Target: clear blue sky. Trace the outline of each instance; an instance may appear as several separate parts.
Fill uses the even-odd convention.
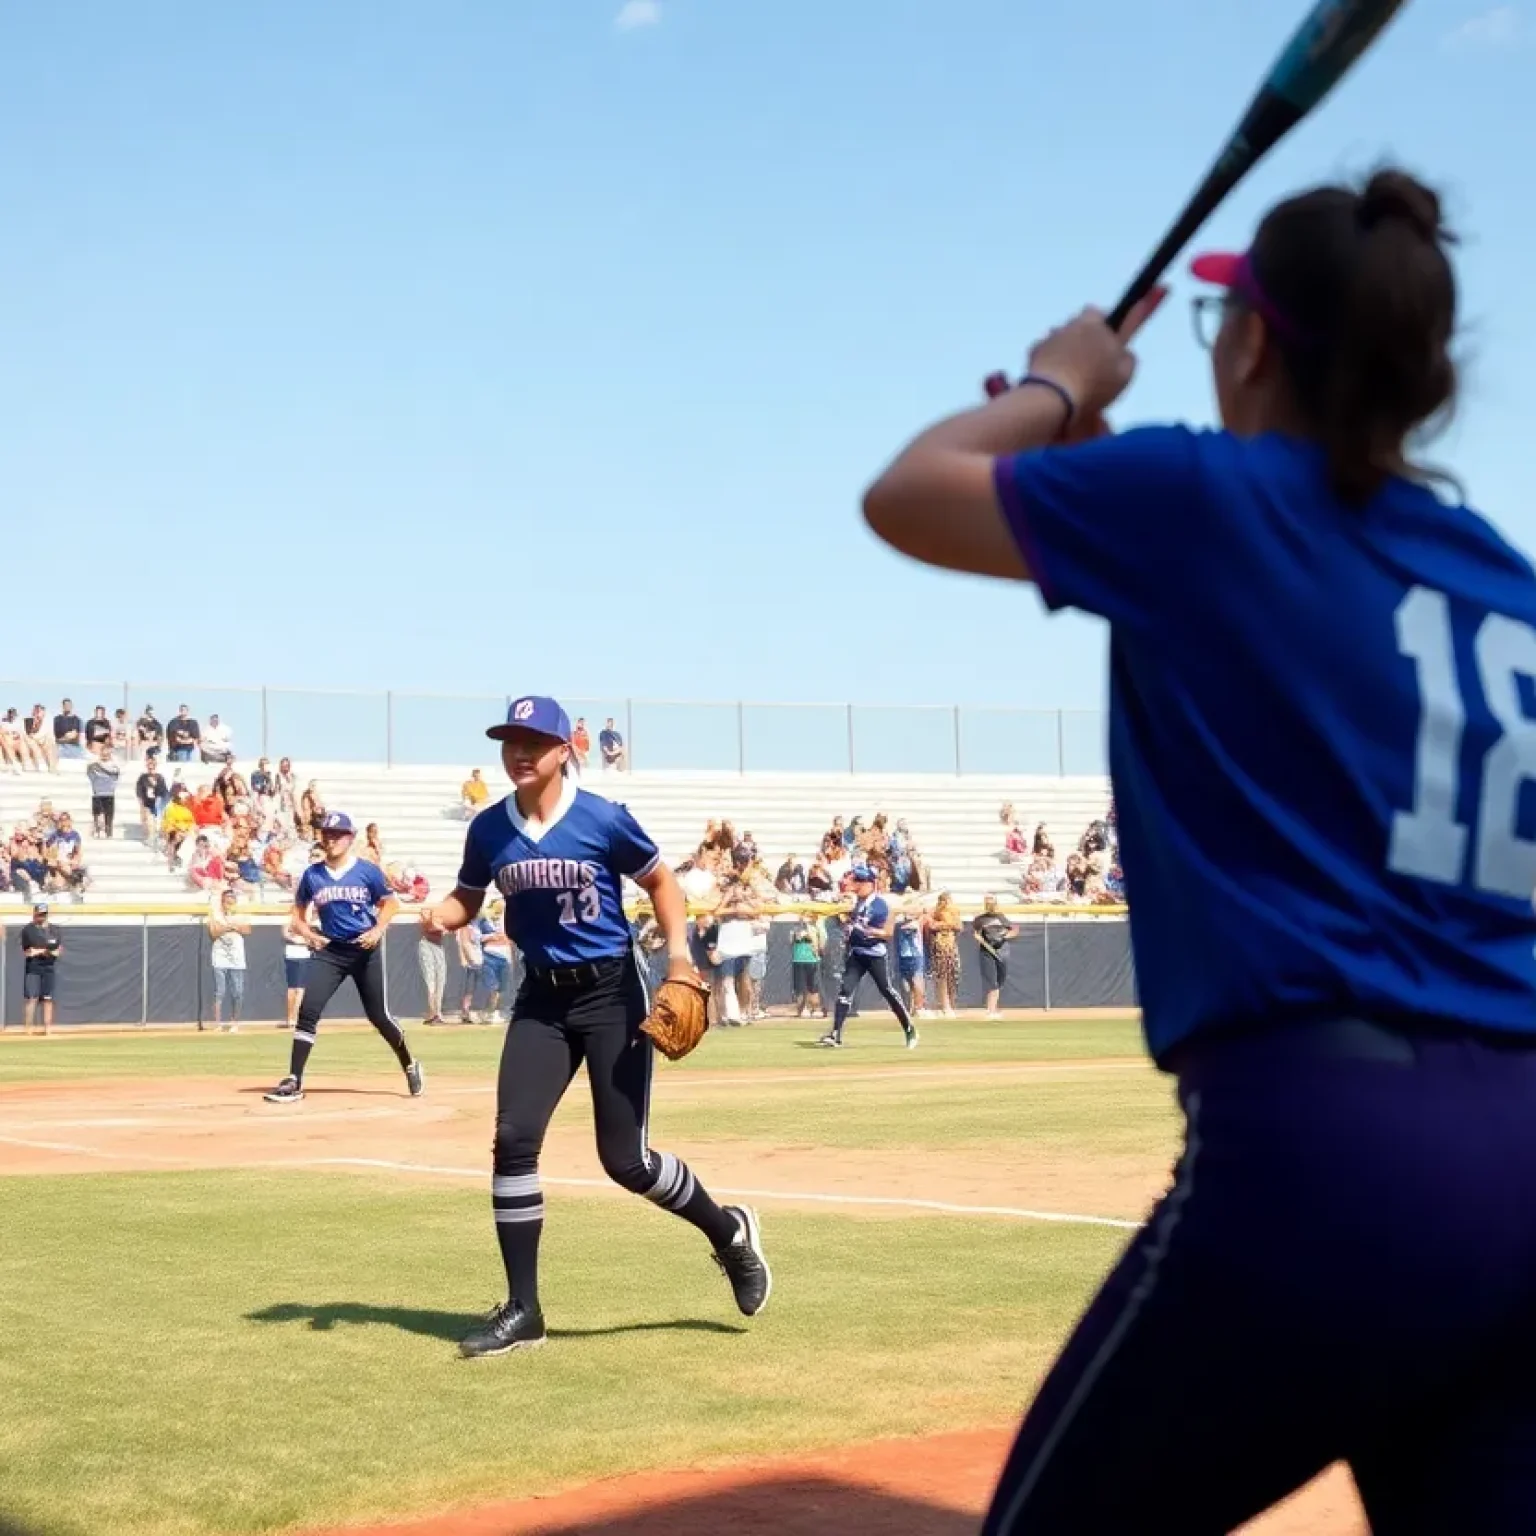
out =
[[[1096,705],[1102,697],[1102,635],[1085,620],[1045,620],[1031,591],[925,573],[882,550],[856,512],[859,489],[913,428],[974,397],[979,379],[1080,303],[1111,301],[1199,174],[1302,8],[1301,0],[758,0],[637,0],[620,26],[621,0],[92,0],[26,5],[0,4],[0,505],[4,505],[8,676],[136,677],[589,695]],[[1529,439],[1534,425],[1536,4],[1412,0],[1382,45],[1216,218],[1207,242],[1241,242],[1265,204],[1292,187],[1394,155],[1446,185],[1467,239],[1463,268],[1472,360],[1462,422],[1442,451],[1484,509],[1526,547],[1536,545]],[[1159,318],[1122,418],[1210,418],[1207,379],[1180,301]]]

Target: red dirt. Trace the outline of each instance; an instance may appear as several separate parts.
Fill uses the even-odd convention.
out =
[[[797,1458],[706,1469],[670,1471],[614,1479],[542,1497],[370,1529],[366,1536],[566,1536],[602,1531],[607,1536],[717,1536],[728,1529],[748,1536],[972,1536],[985,1509],[1012,1435],[1010,1430],[984,1430],[848,1447]],[[1267,1516],[1243,1528],[1243,1536],[1365,1536],[1349,1478],[1336,1469]],[[364,1536],[360,1527],[322,1531],[314,1536]]]

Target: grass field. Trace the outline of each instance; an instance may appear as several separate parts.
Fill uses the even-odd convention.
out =
[[[498,1031],[416,1032],[430,1078],[425,1100],[405,1101],[380,1043],[365,1030],[322,1033],[305,1105],[277,1111],[252,1091],[281,1075],[287,1038],[271,1030],[223,1036],[124,1036],[0,1041],[0,1172],[0,1355],[0,1507],[40,1533],[190,1536],[309,1530],[464,1507],[687,1460],[697,1464],[1010,1421],[1125,1236],[1122,1224],[1140,1217],[1176,1151],[1177,1124],[1167,1083],[1138,1061],[1135,1026],[1113,1020],[934,1023],[909,1055],[888,1018],[855,1021],[844,1053],[808,1050],[814,1031],[782,1024],[713,1035],[689,1062],[657,1071],[652,1141],[688,1157],[707,1184],[754,1190],[776,1276],[770,1309],[745,1324],[696,1233],[640,1201],[598,1188],[584,1085],[575,1085],[550,1134],[544,1292],[552,1345],[541,1352],[469,1366],[453,1345],[500,1287],[484,1184]]]

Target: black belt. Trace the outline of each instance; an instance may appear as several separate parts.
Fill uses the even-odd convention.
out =
[[[526,967],[526,978],[534,986],[559,990],[586,986],[615,977],[627,962],[628,957],[619,956],[567,966],[543,967],[530,965]]]

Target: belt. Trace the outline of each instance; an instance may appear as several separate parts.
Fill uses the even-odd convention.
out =
[[[528,982],[537,987],[561,990],[586,986],[610,979],[618,975],[627,962],[627,956],[618,956],[569,966],[544,967],[528,965],[525,972]]]

